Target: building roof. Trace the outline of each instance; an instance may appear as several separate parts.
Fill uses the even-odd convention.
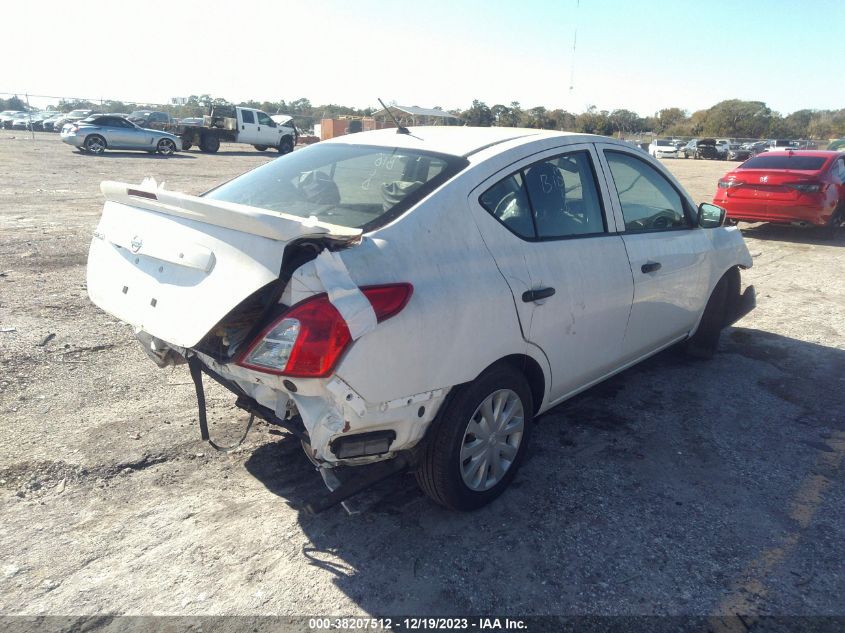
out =
[[[443,118],[454,119],[460,118],[443,110],[438,109],[424,108],[413,106],[392,105],[387,107],[389,108],[397,110],[413,116],[423,116]],[[374,113],[373,116],[386,114],[385,108]]]

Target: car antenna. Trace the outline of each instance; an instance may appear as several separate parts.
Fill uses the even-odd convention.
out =
[[[379,102],[383,107],[390,117],[396,126],[398,134],[410,134],[410,131],[405,127],[400,124],[393,114],[380,98],[377,98]]]

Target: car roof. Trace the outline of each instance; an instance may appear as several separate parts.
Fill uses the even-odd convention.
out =
[[[583,136],[578,134],[527,128],[448,126],[419,126],[407,128],[411,134],[398,134],[396,128],[391,128],[345,135],[328,140],[322,143],[337,143],[395,147],[428,151],[458,156],[469,156],[489,147],[517,139],[527,141],[550,137]]]
[[[772,151],[764,153],[768,156],[785,155],[789,154],[801,156],[825,158],[829,158],[842,155],[845,156],[845,152],[833,150],[779,150],[777,151]]]

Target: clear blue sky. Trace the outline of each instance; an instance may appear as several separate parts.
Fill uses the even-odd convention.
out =
[[[728,98],[760,100],[784,114],[803,108],[845,108],[845,76],[842,72],[845,36],[845,0],[713,0],[705,2],[657,0],[462,1],[314,0],[309,2],[237,1],[106,2],[50,0],[6,3],[3,19],[5,61],[0,77],[0,91],[161,102],[172,97],[206,93],[234,100],[290,100],[307,96],[314,104],[335,103],[360,107],[377,106],[376,97],[406,105],[465,108],[476,98],[490,105],[518,101],[526,108],[539,105],[579,112],[594,104],[600,109],[628,108],[646,116],[663,107],[677,106],[694,112]],[[577,27],[577,45],[573,54],[573,36]]]

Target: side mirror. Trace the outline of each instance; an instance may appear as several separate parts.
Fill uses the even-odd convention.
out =
[[[717,228],[724,225],[726,217],[726,213],[725,209],[709,203],[701,203],[698,208],[697,221],[698,225],[703,228]]]

